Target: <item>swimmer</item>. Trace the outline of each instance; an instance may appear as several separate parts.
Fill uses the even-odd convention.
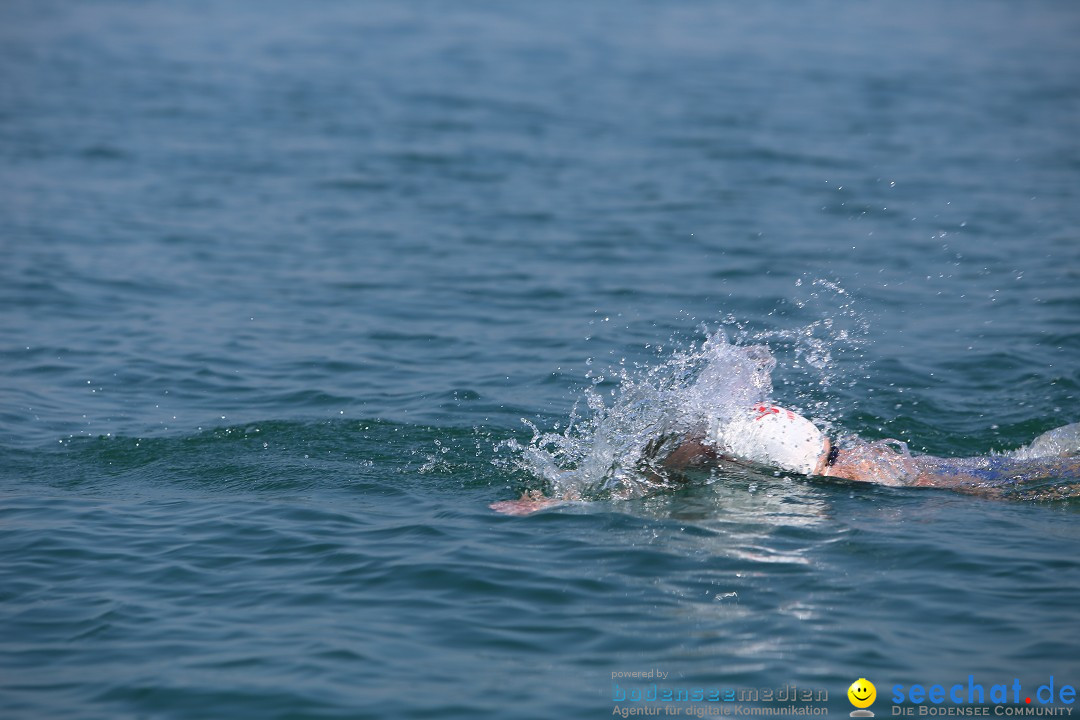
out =
[[[905,444],[895,440],[868,442],[851,436],[834,442],[810,421],[793,411],[762,402],[710,432],[700,431],[677,438],[660,437],[647,444],[643,452],[643,475],[653,484],[665,486],[670,479],[681,480],[683,471],[729,463],[798,474],[899,487],[943,488],[988,495],[998,494],[1005,485],[1023,480],[1080,479],[1080,422],[1064,426],[1040,435],[1030,445],[1007,454],[967,458],[946,458],[910,455]],[[581,499],[573,493],[556,500],[533,490],[517,500],[494,503],[489,507],[504,514],[525,515],[547,507]]]

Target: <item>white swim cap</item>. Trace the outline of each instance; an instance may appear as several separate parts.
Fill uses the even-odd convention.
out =
[[[825,450],[825,436],[811,421],[789,410],[769,405],[762,404],[753,407],[749,413],[735,419],[718,429],[716,441],[719,450],[728,452],[736,458],[807,475],[813,473],[820,457]]]

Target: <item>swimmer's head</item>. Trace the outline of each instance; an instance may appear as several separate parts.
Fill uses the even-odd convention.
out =
[[[769,405],[762,404],[753,407],[750,413],[734,420],[718,431],[717,443],[737,458],[790,471],[808,475],[814,473],[823,454],[827,452],[826,436],[807,419],[789,410]]]

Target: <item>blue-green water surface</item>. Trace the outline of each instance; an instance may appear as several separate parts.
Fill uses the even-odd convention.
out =
[[[766,342],[776,356],[775,399],[869,439],[900,437],[915,451],[958,457],[1011,449],[1080,416],[1080,9],[1072,2],[614,2],[166,2],[11,0],[0,3],[0,718],[606,718],[619,706],[613,673],[663,670],[671,687],[821,688],[831,715],[848,715],[847,686],[862,676],[878,685],[877,716],[889,715],[893,685],[975,683],[1080,684],[1080,504],[1048,488],[1007,500],[764,474],[703,474],[682,487],[626,502],[601,497],[524,517],[501,516],[487,506],[547,486],[522,458],[534,430],[560,432],[599,399],[618,405],[621,387],[720,330],[735,342]]]

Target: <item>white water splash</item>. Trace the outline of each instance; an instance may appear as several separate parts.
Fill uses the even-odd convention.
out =
[[[755,404],[774,401],[772,375],[778,361],[768,345],[776,345],[789,361],[783,376],[803,379],[810,387],[785,394],[785,405],[812,418],[818,426],[827,429],[836,419],[835,401],[831,406],[826,391],[833,379],[833,349],[849,351],[857,346],[862,336],[837,327],[831,320],[820,320],[794,330],[750,333],[737,326],[738,342],[731,342],[723,329],[708,334],[703,342],[675,351],[655,365],[628,370],[621,366],[609,374],[619,385],[609,405],[595,386],[584,393],[589,414],[582,419],[575,408],[567,428],[546,432],[526,420],[534,435],[526,446],[512,441],[506,444],[515,452],[516,465],[549,484],[548,492],[555,496],[605,497],[638,497],[664,480],[664,472],[655,465],[687,435],[715,436],[717,430]]]
[[[1010,457],[1021,460],[1029,460],[1050,457],[1074,457],[1080,455],[1080,423],[1073,423],[1046,432],[1036,438],[1030,444],[1005,454]]]

